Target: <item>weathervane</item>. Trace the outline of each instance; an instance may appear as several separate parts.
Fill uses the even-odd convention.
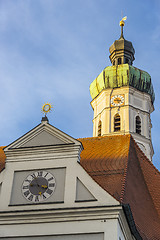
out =
[[[121,34],[120,38],[124,38],[123,33],[123,28],[125,24],[125,22],[124,22],[127,18],[127,16],[126,16],[124,17],[123,17],[119,24],[120,24],[121,28]]]
[[[52,106],[50,103],[45,103],[42,107],[42,113],[45,114],[44,121],[45,119],[48,120],[46,115],[50,112],[53,107]],[[42,119],[43,119],[43,118],[42,117]]]

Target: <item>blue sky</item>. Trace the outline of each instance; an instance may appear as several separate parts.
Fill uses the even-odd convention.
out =
[[[122,15],[128,17],[125,25],[124,34],[126,39],[132,41],[135,51],[135,60],[133,65],[148,72],[151,76],[156,95],[155,106],[155,110],[151,117],[153,126],[152,131],[152,136],[155,153],[153,162],[160,171],[160,130],[159,126],[160,120],[160,59],[159,55],[160,51],[160,0],[150,0],[57,0],[0,0],[0,102],[0,145],[6,145],[13,141],[40,123],[42,117],[41,106],[46,102],[52,103],[54,107],[52,113],[49,114],[50,123],[63,131],[76,138],[83,137],[92,136],[92,123],[93,113],[90,103],[91,99],[89,91],[89,85],[106,66],[111,65],[109,59],[109,48],[114,41],[119,38],[120,32],[119,22]]]

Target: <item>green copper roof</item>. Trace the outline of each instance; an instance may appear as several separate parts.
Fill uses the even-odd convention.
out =
[[[151,97],[153,103],[155,99],[155,96],[153,86],[151,82],[151,78],[149,74],[146,72],[127,64],[120,64],[122,65],[110,66],[106,67],[91,84],[90,87],[90,93],[93,100],[103,89],[112,88],[116,88],[126,86],[131,86],[142,92],[148,93]]]

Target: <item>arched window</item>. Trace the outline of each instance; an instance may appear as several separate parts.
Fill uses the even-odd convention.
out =
[[[114,118],[114,132],[120,131],[120,115],[118,114],[116,114]]]
[[[120,65],[122,61],[121,62],[121,58],[118,58],[118,65]]]
[[[139,116],[136,116],[136,133],[141,134],[141,120]]]
[[[102,125],[101,121],[99,121],[98,126],[98,137],[102,136],[101,135],[101,131]]]

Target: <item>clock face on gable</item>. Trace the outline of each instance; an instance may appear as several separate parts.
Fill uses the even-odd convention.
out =
[[[114,95],[116,96],[112,96],[111,99],[111,106],[119,106],[124,105],[124,95]]]
[[[42,171],[36,171],[32,173],[29,174],[23,181],[21,189],[23,197],[27,200],[34,203],[42,202],[46,200],[54,193],[56,186],[56,180],[54,176],[54,175],[47,171]]]
[[[66,169],[65,167],[62,167],[58,168],[51,168],[37,169],[19,170],[14,172],[12,187],[9,206],[19,205],[38,204],[59,203],[63,203],[64,201],[65,184],[66,174]]]

